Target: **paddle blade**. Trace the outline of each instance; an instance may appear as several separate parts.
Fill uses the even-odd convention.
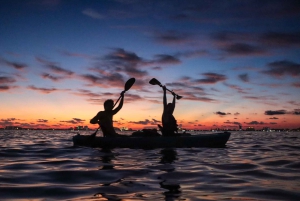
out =
[[[148,82],[153,85],[157,85],[161,86],[161,84],[157,79],[153,78]]]
[[[176,98],[178,100],[182,98],[182,96],[177,95]]]
[[[124,90],[127,91],[132,87],[132,86],[135,82],[135,78],[131,78],[125,83]]]

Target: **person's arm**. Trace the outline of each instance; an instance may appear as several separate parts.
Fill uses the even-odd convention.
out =
[[[166,87],[165,86],[161,87],[163,88],[163,100],[164,110],[167,106],[167,102],[166,93]]]
[[[172,92],[173,97],[172,106],[172,112],[170,113],[173,113],[175,109],[176,99],[175,97],[177,96]]]
[[[90,120],[90,123],[93,124],[97,124],[99,120],[99,116],[100,112],[98,113],[97,114],[97,115]]]
[[[117,108],[113,110],[113,115],[114,115],[120,111],[123,105],[124,99],[124,95],[125,91],[122,91],[120,95],[121,95],[121,99],[119,104]]]

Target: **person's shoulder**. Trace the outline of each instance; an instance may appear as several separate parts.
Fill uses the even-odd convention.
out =
[[[96,114],[99,116],[106,114],[105,113],[105,111],[100,111]]]

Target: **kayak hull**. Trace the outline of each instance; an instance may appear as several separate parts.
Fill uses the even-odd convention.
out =
[[[225,147],[226,144],[231,134],[232,133],[226,132],[221,133],[204,134],[190,135],[186,135],[165,137],[161,136],[151,137],[138,137],[134,136],[114,137],[96,137],[92,138],[88,135],[82,135],[78,134],[73,137],[73,142],[74,146],[83,146],[105,148],[125,148],[142,149],[165,148],[172,148],[195,147]]]

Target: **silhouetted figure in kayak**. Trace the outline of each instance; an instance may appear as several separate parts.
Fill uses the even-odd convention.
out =
[[[124,99],[124,95],[125,91],[124,90],[121,94],[121,99],[119,105],[114,109],[113,110],[114,105],[114,101],[110,99],[106,100],[104,103],[104,111],[102,111],[98,112],[96,116],[90,120],[90,123],[93,124],[99,124],[99,127],[100,125],[104,137],[113,137],[122,136],[117,133],[116,133],[114,128],[113,125],[113,115],[114,115],[119,112],[123,105]]]
[[[166,87],[164,85],[163,88],[163,103],[164,109],[163,107],[162,121],[162,125],[164,126],[158,125],[161,131],[163,136],[174,136],[178,131],[177,122],[173,114],[175,107],[175,100],[176,94],[174,93],[172,93],[173,97],[173,99],[172,103],[168,103],[167,105],[166,91]]]

